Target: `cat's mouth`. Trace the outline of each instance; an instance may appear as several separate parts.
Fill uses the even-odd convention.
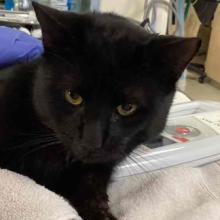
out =
[[[115,153],[104,152],[104,150],[100,150],[100,151],[95,152],[90,152],[80,157],[80,161],[87,164],[104,163],[102,164],[110,163],[114,163],[122,159],[122,157]]]

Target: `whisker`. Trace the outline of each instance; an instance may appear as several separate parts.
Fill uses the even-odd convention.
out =
[[[10,146],[10,145],[6,147],[0,147],[0,151],[3,150],[9,151],[14,150],[30,147],[32,147],[40,144],[44,144],[45,142],[52,141],[58,141],[58,139],[57,138],[49,137],[51,138],[47,137],[49,138],[42,138],[38,140],[34,140],[26,141],[25,143],[13,146]]]
[[[131,171],[132,175],[129,177],[138,182],[143,181],[144,183],[146,179],[146,175],[151,177],[151,172],[150,174],[147,170],[146,172],[146,168],[142,169],[144,168],[137,162],[139,161],[135,161],[135,159],[130,157],[129,155],[129,160],[130,160],[133,166],[131,167],[129,167],[127,168],[133,170]],[[141,169],[136,168],[138,167]],[[136,166],[133,165],[135,164]]]
[[[41,137],[56,137],[56,136],[55,132],[53,135],[53,133],[49,134],[45,134],[40,132],[39,133],[35,132],[37,133],[33,133],[27,132],[29,133],[21,132],[17,135],[22,136],[31,136],[36,137],[34,136]]]
[[[131,154],[129,157],[133,162],[135,164],[141,169],[141,172],[148,172],[149,170],[149,168],[144,166],[143,167],[142,161],[137,160],[134,156],[133,158]]]
[[[168,164],[160,158],[157,157],[152,155],[148,155],[149,158],[153,158],[153,160],[148,160],[147,159],[148,163],[152,164],[153,169],[154,168],[156,164],[157,163],[161,162],[161,161],[165,163],[163,164],[167,164],[168,167]],[[148,170],[150,171],[149,174],[152,174],[150,175],[157,173],[164,173],[164,169],[160,168],[153,170]],[[134,154],[136,153],[136,155],[137,155],[141,158],[146,161],[146,158],[143,157],[143,155],[137,153],[137,152],[133,152]],[[138,161],[138,160],[136,157],[135,159]],[[146,164],[147,163],[143,164],[146,165]]]
[[[168,166],[169,164],[164,160],[162,158],[155,155],[151,155],[153,154],[149,155],[149,153],[147,156],[154,159],[156,161],[160,162],[165,165]],[[147,153],[143,150],[139,148],[140,149],[137,149],[134,151],[138,157],[140,157],[146,160],[147,159],[143,157],[143,152],[145,154]]]
[[[55,141],[53,142],[47,143],[39,147],[33,149],[29,151],[23,155],[22,156],[21,160],[22,160],[29,155],[40,150],[45,149],[48,147],[56,145],[62,143],[59,141]]]
[[[129,166],[129,163],[131,165],[135,162],[129,157],[128,156],[126,162],[128,162],[128,166],[127,168],[130,175],[131,176],[136,180],[139,181],[141,177],[139,174],[138,176],[139,172],[139,171],[136,166],[131,166],[133,167]],[[135,164],[137,164],[136,161]]]

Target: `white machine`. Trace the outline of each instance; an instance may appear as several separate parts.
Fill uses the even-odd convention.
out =
[[[170,111],[166,127],[161,135],[161,138],[153,143],[143,144],[137,148],[130,157],[119,165],[115,173],[114,178],[117,179],[131,175],[158,170],[165,168],[179,165],[190,166],[199,166],[219,160],[220,160],[220,103],[216,102],[208,101],[207,102],[191,101],[181,93],[178,92]]]

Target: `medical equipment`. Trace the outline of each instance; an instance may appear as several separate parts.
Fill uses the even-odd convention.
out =
[[[166,126],[160,138],[153,143],[145,143],[139,146],[129,158],[121,163],[118,167],[114,177],[116,179],[145,172],[149,172],[162,169],[169,167],[181,165],[188,166],[200,166],[220,159],[220,103],[209,101],[205,102],[193,101],[187,101],[187,97],[183,98],[181,96],[182,103],[174,104],[171,109]],[[183,96],[183,94],[179,95]]]

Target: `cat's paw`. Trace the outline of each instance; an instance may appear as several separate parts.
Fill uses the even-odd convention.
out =
[[[95,212],[87,214],[89,213],[86,214],[88,215],[84,215],[83,218],[85,220],[116,220],[118,219],[111,214],[112,213],[106,212],[100,211],[102,212]]]
[[[117,220],[116,217],[115,217],[110,213],[106,213],[102,216],[100,216],[100,220]]]
[[[108,214],[105,218],[104,220],[117,220],[112,214],[108,213]]]

